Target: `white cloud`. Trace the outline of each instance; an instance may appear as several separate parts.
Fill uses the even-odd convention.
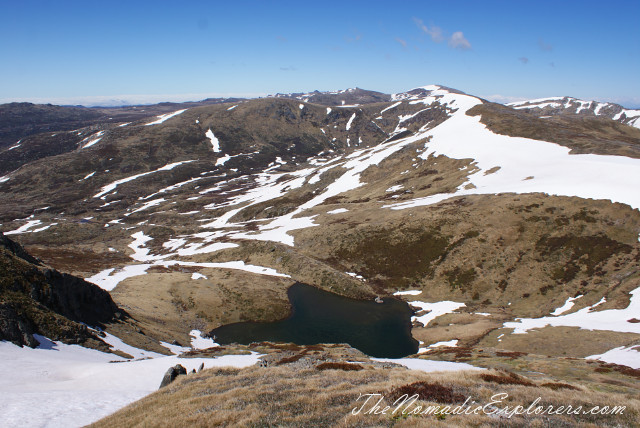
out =
[[[449,38],[448,45],[452,48],[463,50],[467,50],[471,49],[471,45],[469,41],[464,37],[463,32],[459,31],[453,33],[451,37]]]
[[[504,104],[521,101],[525,101],[531,98],[512,96],[497,94],[493,94],[491,95],[480,95],[480,97],[489,101],[497,103]]]
[[[538,45],[541,50],[544,51],[551,51],[553,50],[553,46],[547,43],[545,43],[543,39],[539,39],[538,41]]]
[[[404,47],[406,48],[407,46],[407,42],[404,40],[398,37],[397,37],[394,39]]]
[[[199,101],[208,98],[229,98],[233,97],[242,98],[252,98],[266,96],[266,93],[191,93],[187,94],[135,94],[103,96],[52,97],[28,97],[0,98],[0,103],[21,102],[28,102],[38,104],[43,104],[50,103],[56,105],[80,105],[88,107],[99,106],[103,106],[107,107],[112,106],[153,104],[161,102],[176,102]]]
[[[413,18],[413,20],[416,24],[423,32],[429,35],[434,42],[439,43],[443,41],[443,37],[441,28],[434,26],[430,28],[425,25],[422,20],[417,18]]]

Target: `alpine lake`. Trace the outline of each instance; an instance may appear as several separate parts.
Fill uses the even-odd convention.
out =
[[[411,317],[414,313],[405,302],[392,298],[385,298],[382,303],[348,298],[324,291],[303,283],[297,283],[288,288],[288,297],[292,306],[291,314],[288,318],[273,322],[242,322],[225,325],[211,331],[210,335],[220,344],[238,343],[243,344],[265,341],[294,343],[300,345],[309,345],[323,343],[346,343],[372,357],[389,358],[400,358],[418,352],[418,342],[411,336]]]

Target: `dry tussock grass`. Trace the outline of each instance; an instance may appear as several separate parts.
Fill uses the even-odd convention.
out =
[[[318,365],[316,367],[317,370],[329,370],[333,369],[334,370],[355,371],[362,370],[364,367],[358,364],[339,362],[326,362]]]
[[[578,391],[568,389],[507,384],[501,385],[484,381],[478,373],[470,372],[426,373],[396,368],[382,368],[369,366],[357,371],[301,369],[286,366],[254,367],[244,369],[218,368],[188,376],[96,423],[94,427],[123,427],[186,426],[193,427],[236,426],[267,427],[273,426],[296,427],[363,427],[500,426],[562,426],[571,427],[608,426],[635,427],[640,419],[640,400],[635,396],[612,393],[599,393],[582,388]],[[627,407],[623,415],[607,416],[571,415],[494,417],[483,415],[403,415],[401,410],[393,414],[393,408],[382,414],[365,414],[374,404],[373,398],[357,416],[350,413],[364,404],[364,397],[359,398],[361,394],[383,394],[380,407],[391,406],[397,397],[416,392],[421,398],[414,404],[424,406],[441,404],[454,407],[469,397],[478,405],[488,404],[497,393],[509,394],[498,407],[521,405],[526,407],[540,397],[540,405],[566,406],[623,405]],[[495,372],[493,376],[509,376]]]

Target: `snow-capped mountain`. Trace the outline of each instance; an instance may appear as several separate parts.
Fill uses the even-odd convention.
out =
[[[344,90],[319,92],[318,90],[307,93],[300,93],[276,94],[272,97],[281,98],[289,98],[311,103],[316,103],[329,106],[349,106],[381,102],[388,102],[391,96],[383,93],[365,90],[358,88],[351,88]]]
[[[517,102],[506,104],[515,109],[523,110],[534,113],[540,116],[551,116],[565,114],[572,114],[586,116],[593,116],[611,119],[635,127],[640,128],[640,110],[627,109],[617,104],[605,102],[590,101],[586,101],[570,97],[553,97],[547,98]]]

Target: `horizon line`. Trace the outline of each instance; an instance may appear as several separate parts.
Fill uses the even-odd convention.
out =
[[[210,93],[157,94],[130,94],[62,97],[48,97],[44,96],[24,97],[12,97],[0,98],[0,104],[17,103],[49,104],[60,106],[79,106],[89,108],[105,107],[107,108],[152,105],[162,103],[176,103],[197,102],[212,98],[237,98],[252,99],[272,96],[276,94],[252,92],[245,93],[237,92],[214,92]],[[513,102],[534,100],[533,97],[512,96],[499,94],[485,95],[466,94],[501,104],[507,104]],[[640,99],[628,98],[624,100],[616,99],[604,99],[600,97],[594,97],[589,100],[565,95],[567,97],[591,101],[615,103],[629,109],[640,109]],[[285,93],[311,93],[314,91],[294,91]],[[550,97],[535,97],[542,100]],[[333,91],[320,91],[324,93]]]

